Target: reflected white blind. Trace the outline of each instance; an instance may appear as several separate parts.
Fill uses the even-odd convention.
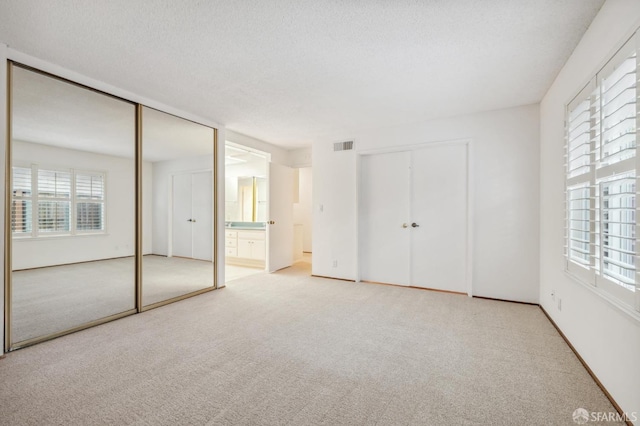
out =
[[[12,232],[18,234],[30,234],[32,231],[32,171],[30,168],[16,167],[12,167],[12,178],[13,184],[12,193],[11,220]]]
[[[38,170],[37,195],[38,193],[38,232],[47,233],[65,233],[70,231],[70,213],[71,191],[71,173],[69,172],[46,170]]]
[[[100,174],[87,174],[77,173],[76,178],[75,192],[76,198],[76,231],[104,231],[104,176]]]
[[[70,198],[71,190],[71,173],[67,172],[44,170],[38,170],[38,197],[55,198]]]
[[[635,51],[624,60],[611,74],[603,79],[601,83],[601,119],[602,133],[600,151],[600,159],[603,164],[612,164],[635,156],[636,138],[636,55]]]

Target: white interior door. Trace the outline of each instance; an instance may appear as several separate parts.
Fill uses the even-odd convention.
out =
[[[409,285],[410,239],[411,230],[408,226],[409,220],[410,184],[409,185],[410,152],[396,152],[390,153],[362,156],[361,167],[360,220],[360,242],[361,280],[403,285]]]
[[[192,257],[196,259],[212,261],[213,257],[213,192],[212,171],[202,172],[191,174],[192,210],[192,240]]]
[[[268,198],[269,208],[269,216],[267,220],[268,253],[267,254],[267,271],[272,272],[292,265],[293,261],[293,245],[294,241],[293,232],[293,206],[294,172],[292,168],[272,163],[269,163],[269,194]]]
[[[172,190],[172,256],[192,257],[192,183],[190,174],[173,175]]]
[[[467,213],[467,146],[460,144],[446,144],[413,151],[411,156],[412,166],[412,174],[411,221],[417,225],[411,228],[411,285],[421,287],[467,293],[466,279]]]

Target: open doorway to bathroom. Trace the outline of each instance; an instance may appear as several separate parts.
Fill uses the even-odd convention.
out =
[[[268,154],[226,141],[225,148],[225,272],[226,282],[232,281],[239,278],[265,272],[267,254],[266,226],[268,206]]]

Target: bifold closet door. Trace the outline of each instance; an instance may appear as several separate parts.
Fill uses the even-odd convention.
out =
[[[192,256],[194,259],[212,261],[213,259],[213,187],[212,172],[208,171],[192,174],[192,214],[193,220],[192,224],[193,252]]]
[[[178,174],[173,176],[172,195],[173,195],[172,204],[172,214],[173,220],[172,233],[172,255],[180,257],[192,258],[192,240],[193,236],[192,215],[192,179],[191,174]]]
[[[411,229],[409,225],[410,185],[410,153],[406,151],[362,156],[361,163],[360,221],[360,255],[362,280],[401,285],[410,285],[410,235]]]
[[[213,194],[212,175],[210,171],[196,173],[178,174],[173,177],[173,246],[172,255],[176,256],[201,260],[212,261],[213,252],[212,241],[213,230],[212,225]]]
[[[411,157],[412,168],[411,223],[417,226],[411,228],[411,286],[467,293],[466,281],[467,211],[467,146],[462,144],[445,144],[412,151]]]

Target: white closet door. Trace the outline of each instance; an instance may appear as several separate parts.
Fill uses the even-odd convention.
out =
[[[196,259],[212,261],[213,257],[213,193],[212,172],[201,172],[192,174],[192,216],[193,220],[192,224],[193,252],[192,257]]]
[[[410,257],[410,227],[403,227],[409,223],[410,178],[409,174],[410,152],[389,153],[363,156],[361,163],[360,224],[361,280],[402,285],[409,285]]]
[[[180,174],[173,176],[172,195],[172,256],[192,257],[192,189],[191,174]]]
[[[294,173],[292,168],[272,163],[269,163],[269,195],[268,242],[267,271],[272,272],[293,265],[293,207]]]
[[[441,145],[412,151],[412,174],[411,221],[419,226],[411,228],[411,286],[467,293],[466,279],[467,209],[467,145],[455,145]]]

